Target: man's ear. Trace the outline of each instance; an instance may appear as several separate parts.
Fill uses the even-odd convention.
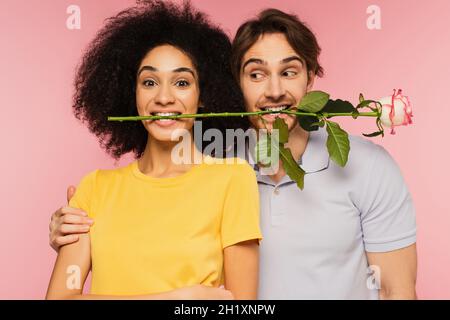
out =
[[[308,76],[307,92],[311,91],[312,87],[313,87],[316,76],[314,73],[315,72],[309,71]]]

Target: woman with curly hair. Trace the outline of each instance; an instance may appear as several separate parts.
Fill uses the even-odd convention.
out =
[[[189,4],[178,6],[160,1],[144,1],[142,5],[130,8],[109,19],[86,51],[75,79],[74,111],[77,118],[87,123],[90,130],[98,137],[101,144],[115,159],[131,151],[137,159],[125,167],[109,170],[94,170],[82,179],[69,206],[87,213],[95,222],[89,233],[79,235],[79,240],[60,248],[47,293],[47,299],[178,299],[220,299],[225,298],[256,299],[258,271],[258,242],[261,238],[259,227],[259,204],[256,180],[252,167],[236,160],[224,164],[212,157],[203,154],[193,142],[192,135],[187,135],[191,141],[190,159],[201,158],[200,164],[194,161],[179,164],[172,161],[172,152],[181,138],[176,132],[193,132],[193,119],[159,120],[136,122],[108,122],[107,116],[162,115],[187,114],[200,112],[242,111],[243,106],[238,88],[232,77],[229,64],[231,46],[228,38],[220,29],[210,24],[205,15],[192,9]],[[219,119],[211,119],[203,121],[203,128],[215,128],[223,131],[228,128],[244,128],[248,125],[242,120],[230,122]],[[91,294],[83,294],[82,290],[86,277],[91,270],[92,271]]]

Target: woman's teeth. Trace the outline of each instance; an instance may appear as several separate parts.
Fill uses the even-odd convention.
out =
[[[181,114],[178,112],[158,112],[156,113],[152,113],[152,115],[157,116],[175,116]],[[177,119],[159,119],[156,121],[172,121]]]

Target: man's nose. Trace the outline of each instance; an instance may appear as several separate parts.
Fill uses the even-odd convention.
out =
[[[281,98],[285,93],[285,92],[281,79],[278,77],[271,77],[267,84],[266,90],[265,93],[266,98],[269,98],[273,100],[277,100]]]

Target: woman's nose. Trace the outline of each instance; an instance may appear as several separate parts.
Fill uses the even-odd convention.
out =
[[[161,85],[155,98],[155,102],[162,105],[166,105],[169,104],[174,103],[175,100],[172,92],[169,85]]]

